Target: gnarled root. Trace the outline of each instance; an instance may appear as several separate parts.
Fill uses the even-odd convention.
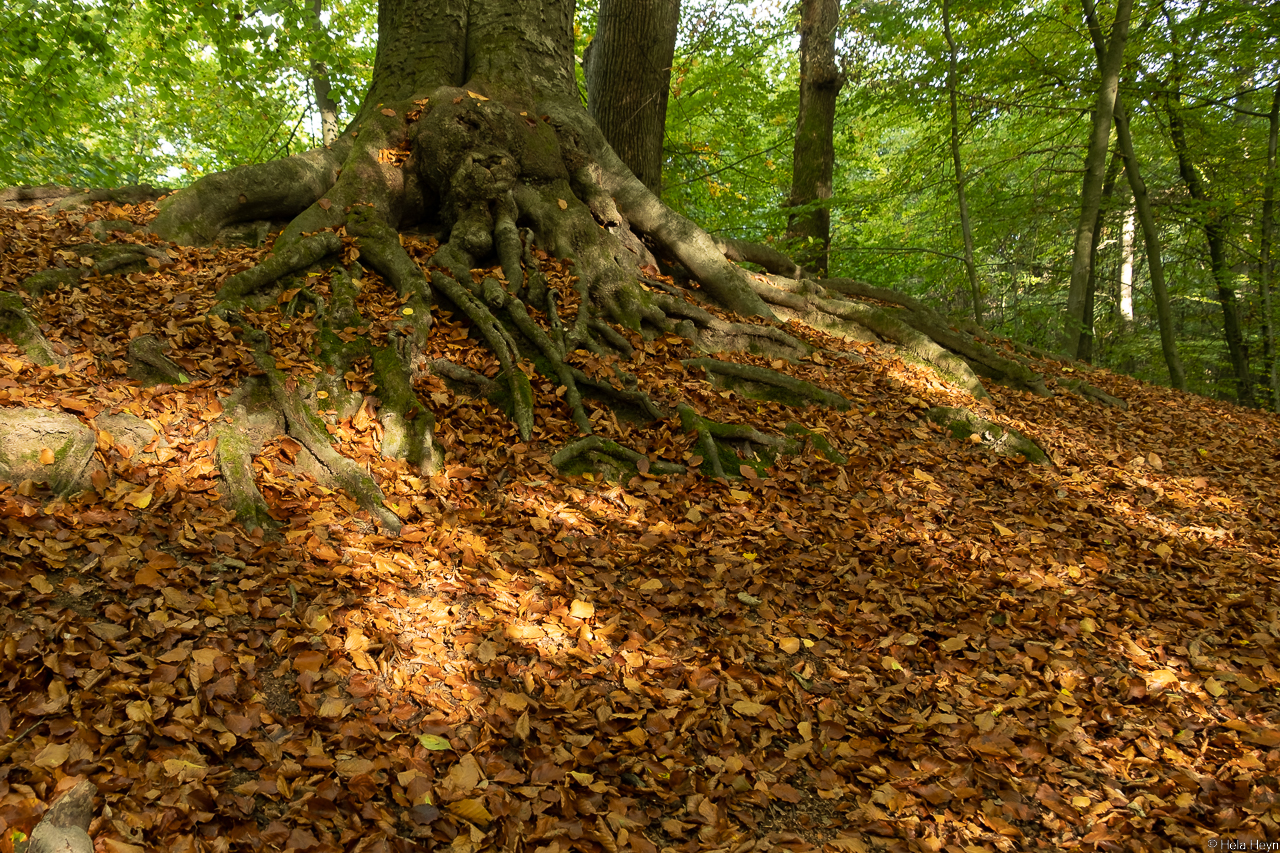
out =
[[[766,400],[794,406],[803,406],[817,404],[847,411],[851,404],[846,398],[815,385],[768,368],[734,363],[708,358],[683,360],[684,367],[694,367],[704,370],[713,386],[719,388],[731,388],[749,399]]]

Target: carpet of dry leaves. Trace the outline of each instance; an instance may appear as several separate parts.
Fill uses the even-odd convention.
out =
[[[167,247],[173,261],[28,300],[67,366],[41,369],[0,341],[0,406],[59,409],[92,423],[100,412],[134,412],[159,430],[155,463],[137,464],[100,431],[97,489],[62,503],[31,482],[0,488],[0,850],[9,851],[58,793],[88,777],[102,790],[92,831],[99,851],[729,851],[1204,850],[1208,841],[1280,841],[1280,595],[1280,420],[1098,371],[1088,380],[1132,405],[1125,413],[1062,394],[1048,400],[996,388],[978,412],[1022,431],[1050,449],[1055,466],[1031,467],[948,438],[920,416],[925,407],[970,402],[885,349],[799,333],[834,350],[786,370],[850,397],[851,411],[791,410],[715,391],[677,361],[692,354],[676,337],[647,342],[629,367],[663,404],[687,398],[709,417],[777,429],[792,418],[825,435],[850,461],[841,467],[810,453],[727,484],[698,475],[612,483],[558,477],[548,460],[575,432],[552,384],[539,385],[538,433],[526,444],[494,407],[424,382],[449,457],[441,475],[425,479],[380,459],[376,393],[358,368],[345,378],[368,396],[359,412],[330,426],[336,446],[374,472],[406,529],[398,539],[382,535],[350,501],[296,472],[297,443],[282,437],[256,460],[260,485],[281,525],[278,536],[247,535],[220,505],[209,423],[222,414],[218,399],[255,368],[228,326],[207,317],[216,285],[259,252]],[[149,219],[150,209],[101,206],[75,212],[0,211],[0,288],[46,266],[75,266],[86,219]],[[167,340],[193,381],[145,390],[124,377],[127,341],[147,332]],[[597,428],[658,460],[687,461],[697,450],[676,419],[636,429],[596,409]],[[314,322],[265,311],[253,319],[274,337],[280,366],[300,376],[313,371]],[[492,374],[497,365],[458,321],[439,311],[432,338],[437,354]],[[360,305],[376,339],[400,308],[372,279]]]

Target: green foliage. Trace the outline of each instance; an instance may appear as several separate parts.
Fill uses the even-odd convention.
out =
[[[761,242],[782,234],[787,220],[782,208],[790,191],[791,160],[798,95],[793,22],[784,17],[766,16],[757,6],[736,2],[698,4],[685,10],[673,73],[665,147],[663,200],[713,233]]]
[[[53,182],[86,186],[104,186],[143,182],[183,185],[203,173],[273,158],[316,144],[305,118],[314,112],[309,76],[312,61],[323,62],[343,113],[349,116],[358,105],[373,61],[372,8],[366,0],[330,6],[325,29],[318,26],[307,2],[273,2],[254,7],[238,3],[124,3],[117,0],[91,5],[75,0],[19,0],[0,27],[0,185]]]

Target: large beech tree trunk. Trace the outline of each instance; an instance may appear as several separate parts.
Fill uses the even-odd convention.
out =
[[[835,36],[839,18],[839,0],[802,0],[800,31],[800,95],[793,160],[793,177],[789,206],[815,205],[812,209],[789,217],[788,236],[797,241],[797,254],[802,266],[824,276],[829,267],[830,228],[830,211],[826,204],[832,196],[835,155],[833,137],[835,109],[839,92],[845,81],[836,61]]]
[[[670,88],[670,78],[680,14],[680,0],[601,0],[596,35],[583,58],[588,95],[588,110],[607,140],[621,159],[651,192],[660,195],[666,113]]]

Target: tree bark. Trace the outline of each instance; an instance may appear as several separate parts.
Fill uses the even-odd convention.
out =
[[[1067,301],[1063,336],[1064,348],[1072,357],[1078,357],[1080,334],[1084,324],[1083,314],[1090,263],[1090,253],[1105,176],[1112,119],[1129,26],[1132,0],[1119,0],[1109,46],[1099,69],[1101,78],[1093,113],[1092,131],[1085,163],[1085,171],[1081,196],[1081,212],[1075,239],[1071,278]]]
[[[1186,390],[1185,373],[1176,344],[1171,307],[1165,279],[1158,233],[1148,193],[1134,149],[1129,120],[1118,91],[1113,111],[1118,145],[1123,158],[1125,171],[1134,199],[1134,209],[1142,228],[1161,341],[1162,351],[1169,372],[1171,388]],[[1082,0],[1087,24],[1100,68],[1104,63],[1105,56],[1103,39],[1093,0]]]
[[[950,125],[950,147],[953,164],[964,251],[963,257],[970,293],[971,308],[975,322],[981,325],[983,321],[981,290],[974,258],[974,244],[966,193],[966,177],[962,166],[958,109],[958,50],[951,30],[950,9],[950,0],[942,0],[943,31],[948,47],[948,62],[947,83]]]
[[[339,132],[336,102],[331,97],[331,84],[326,63],[314,58],[311,64],[311,76],[314,98],[319,116],[323,145],[330,145],[335,141]],[[323,0],[313,0],[311,7],[315,37],[318,42],[327,42],[329,38],[328,34],[322,22]]]
[[[1111,157],[1104,181],[1101,200],[1091,242],[1089,272],[1086,288],[1081,330],[1077,349],[1079,360],[1092,364],[1094,355],[1094,322],[1097,285],[1098,259],[1107,211],[1114,192],[1115,183],[1121,167],[1122,157],[1117,151]]]
[[[1209,257],[1211,275],[1215,283],[1224,321],[1224,335],[1235,381],[1236,401],[1245,406],[1253,405],[1252,381],[1236,295],[1231,279],[1231,270],[1228,262],[1226,225],[1218,208],[1211,196],[1190,151],[1180,107],[1179,81],[1176,72],[1173,90],[1165,104],[1169,122],[1170,137],[1176,154],[1180,176],[1197,208],[1195,216],[1205,236]]]
[[[846,80],[836,62],[835,35],[839,20],[839,0],[801,0],[800,47],[800,95],[793,159],[792,187],[788,205],[793,208],[813,205],[813,209],[794,214],[789,218],[788,235],[797,245],[797,258],[805,268],[819,275],[825,275],[829,266],[830,231],[829,200],[832,196],[835,155],[833,137],[835,111],[838,95]]]
[[[651,192],[660,196],[666,112],[670,89],[670,78],[680,14],[680,0],[601,0],[597,32],[583,57],[589,112],[618,156]]]
[[[1118,305],[1121,321],[1127,326],[1135,320],[1133,301],[1134,245],[1136,214],[1132,208],[1125,211],[1121,232],[1121,259],[1120,263]]]
[[[1273,412],[1280,412],[1280,354],[1277,350],[1276,318],[1272,263],[1272,251],[1275,220],[1274,205],[1277,180],[1277,151],[1280,134],[1280,83],[1278,83],[1274,94],[1269,116],[1268,148],[1261,219],[1260,253],[1259,266],[1260,290],[1262,295],[1265,329],[1265,358],[1267,362]]]

